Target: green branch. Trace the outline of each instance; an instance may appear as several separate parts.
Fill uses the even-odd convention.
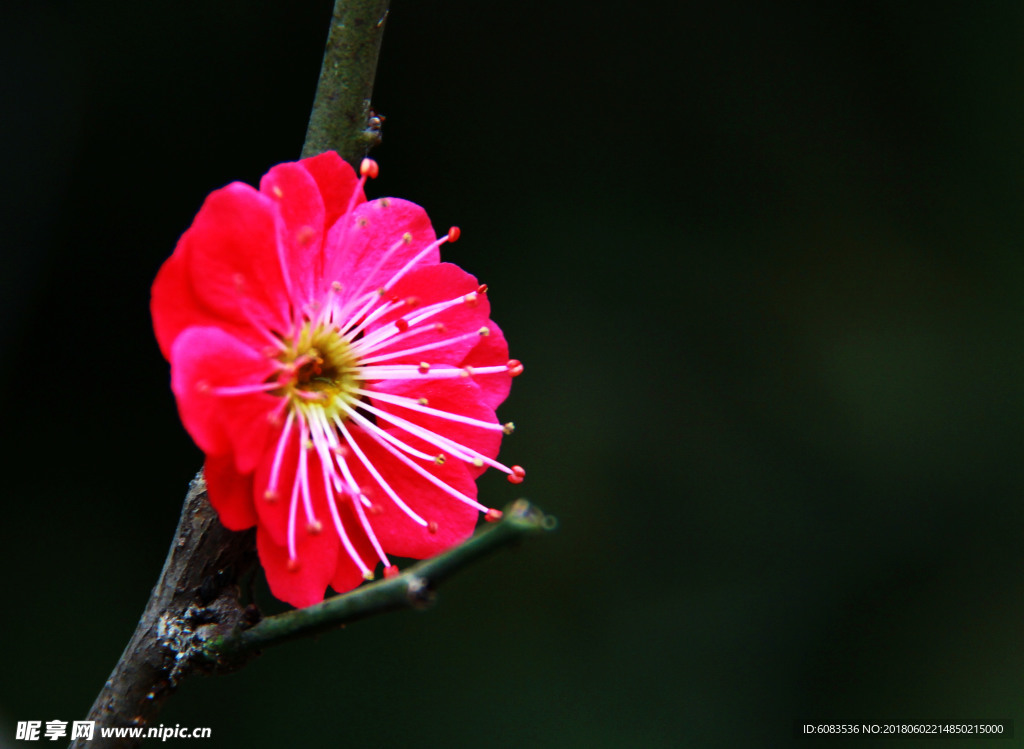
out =
[[[380,142],[380,121],[372,113],[370,105],[380,47],[390,0],[336,0],[317,89],[301,156],[305,158],[333,149],[355,167],[371,148]]]
[[[463,543],[440,555],[413,565],[400,575],[365,585],[346,594],[333,597],[315,605],[269,617],[247,629],[237,629],[229,635],[212,639],[205,647],[206,656],[216,663],[226,663],[241,655],[247,655],[274,644],[336,628],[349,622],[375,614],[403,608],[422,608],[430,603],[436,586],[467,565],[503,546],[516,542],[528,535],[554,529],[556,520],[521,498],[507,508],[501,520],[479,532]]]

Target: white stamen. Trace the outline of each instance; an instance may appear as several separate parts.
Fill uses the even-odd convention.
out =
[[[479,460],[483,463],[509,474],[513,473],[511,469],[491,458],[453,440],[407,420],[363,402],[358,405],[364,409],[441,449],[449,452],[455,457],[469,463]],[[384,435],[388,434],[386,430],[380,430]],[[377,429],[381,429],[377,425],[373,425]],[[427,456],[430,460],[435,456]]]
[[[500,424],[485,421],[423,405],[410,398],[377,391],[360,388],[355,388],[353,392],[359,395],[400,406],[411,410],[486,429],[497,431],[503,431],[504,427]]]
[[[460,492],[415,463],[386,441],[381,438],[374,432],[367,432],[368,436],[373,439],[382,447],[403,463],[446,493],[481,512],[487,512],[489,508],[482,505],[475,500]]]
[[[386,353],[370,357],[360,357],[359,361],[362,365],[366,365],[402,356],[409,355],[426,351],[457,343],[471,338],[480,339],[480,334],[476,331],[406,349]],[[388,344],[394,343],[401,336],[395,336]],[[406,333],[412,333],[411,329]]]
[[[283,428],[279,437],[274,459],[269,478],[267,492],[276,495],[277,491],[277,484],[283,457],[283,453],[286,442],[290,432],[295,412],[290,410]]]
[[[426,527],[428,523],[409,507],[383,478],[371,461],[368,460],[348,431],[344,423],[339,417],[335,416],[334,421],[349,447],[367,470],[397,506],[419,525]],[[351,411],[347,406],[346,410]]]

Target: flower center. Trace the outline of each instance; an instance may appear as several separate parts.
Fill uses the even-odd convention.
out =
[[[297,337],[283,340],[285,348],[277,357],[284,367],[278,380],[283,386],[271,394],[288,398],[290,407],[304,410],[313,405],[321,407],[328,419],[338,415],[344,417],[344,410],[361,400],[357,392],[363,383],[358,374],[358,362],[347,339],[333,326],[306,322]]]

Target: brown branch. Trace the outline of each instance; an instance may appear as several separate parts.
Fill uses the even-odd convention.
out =
[[[190,486],[176,533],[163,570],[132,637],[89,712],[88,719],[96,721],[96,735],[88,744],[80,739],[71,743],[74,749],[136,746],[141,739],[101,739],[98,727],[143,727],[156,716],[165,699],[181,678],[194,669],[226,669],[226,664],[213,664],[201,649],[209,638],[239,631],[252,624],[259,614],[239,602],[237,580],[255,561],[254,532],[236,533],[224,529],[207,499],[201,471]],[[302,155],[311,156],[326,150],[336,150],[354,165],[380,140],[379,119],[371,114],[370,99],[389,0],[336,0],[319,81]]]
[[[373,114],[370,105],[380,47],[390,0],[336,0],[316,94],[302,153],[303,159],[333,149],[355,167],[371,148],[380,143],[380,119]]]
[[[206,659],[196,657],[207,640],[227,634],[253,622],[255,612],[240,605],[237,581],[255,562],[254,531],[232,532],[222,526],[207,499],[205,482],[201,471],[190,484],[176,533],[160,576],[136,629],[115,668],[97,697],[87,717],[97,723],[93,741],[75,740],[73,749],[136,746],[138,739],[104,739],[99,736],[99,727],[143,727],[158,713],[164,700],[183,676]]]

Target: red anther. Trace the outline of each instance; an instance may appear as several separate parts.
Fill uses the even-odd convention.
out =
[[[365,177],[372,179],[376,178],[379,173],[379,166],[375,160],[369,158],[365,158],[361,161],[360,168],[360,174]]]
[[[322,531],[323,527],[321,521],[315,520],[307,525],[307,531],[312,535],[318,535]]]
[[[507,366],[509,372],[512,377],[515,377],[521,374],[524,370],[523,364],[519,360],[513,359],[508,361]]]
[[[427,374],[430,368],[430,364],[426,362],[421,362],[418,367],[418,371],[422,374]]]
[[[502,511],[497,509],[492,508],[487,510],[485,514],[485,520],[488,522],[495,522],[499,520],[503,517]]]
[[[400,574],[399,568],[395,565],[390,565],[384,568],[384,577],[387,579],[394,578]]]
[[[296,232],[296,240],[300,247],[307,247],[310,245],[316,234],[315,230],[312,226],[304,225]]]
[[[511,472],[508,478],[508,482],[515,484],[523,483],[525,476],[525,468],[515,465],[510,467]]]
[[[447,330],[447,326],[443,323],[439,322],[434,324],[434,328],[436,332],[444,334]]]
[[[448,242],[455,242],[459,239],[461,232],[458,226],[452,226],[448,232]]]
[[[400,318],[395,321],[396,328],[401,332],[407,331],[409,327],[409,323],[403,318]]]
[[[268,502],[272,503],[276,502],[279,497],[278,491],[267,489],[264,494],[264,499]]]
[[[483,294],[487,292],[488,288],[487,284],[482,284],[478,286],[477,293],[479,294]]]
[[[438,525],[435,521],[428,522],[428,532],[435,535],[438,531]]]
[[[298,558],[289,558],[286,567],[288,572],[295,572],[299,570],[300,564]]]

